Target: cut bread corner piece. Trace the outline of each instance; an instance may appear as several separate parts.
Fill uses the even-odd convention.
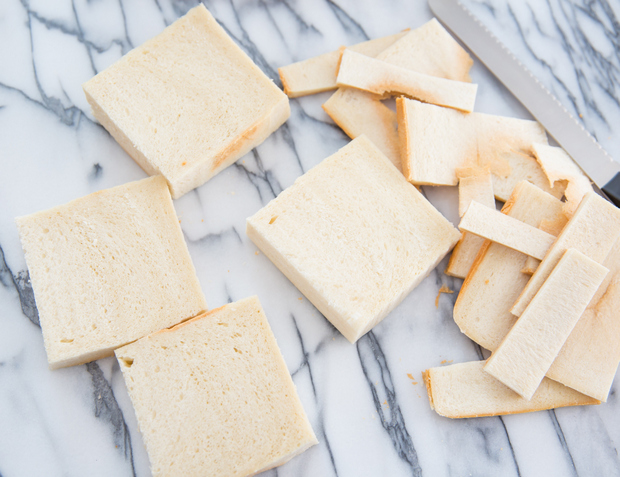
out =
[[[354,342],[382,320],[439,262],[459,240],[460,234],[394,167],[368,138],[361,136],[297,179],[293,185],[247,220],[247,235],[349,341]]]
[[[566,251],[533,299],[499,346],[487,361],[484,370],[505,384],[527,400],[531,398],[578,321],[603,281],[609,270],[577,250],[571,248]]]
[[[491,351],[497,348],[517,319],[509,310],[529,280],[529,276],[522,273],[527,256],[497,243],[486,241],[482,247],[473,265],[462,286],[453,311],[454,319],[460,330],[476,343]],[[563,215],[561,201],[528,182],[524,181],[516,186],[511,196],[502,209],[502,213],[537,228],[543,220],[552,220]]]
[[[160,329],[171,326],[195,316],[207,308],[173,205],[168,187],[163,177],[157,176],[94,193],[57,207],[16,219],[30,274],[50,369],[79,364],[112,355],[114,349]]]
[[[531,400],[526,400],[484,371],[484,361],[475,361],[428,369],[423,374],[431,408],[441,416],[449,418],[463,418],[504,415],[539,411],[569,406],[601,404],[599,400],[587,396],[547,378],[543,380]]]
[[[417,72],[357,53],[347,49],[343,53],[337,79],[338,86],[351,87],[382,96],[389,95],[405,95],[426,102],[467,112],[473,111],[477,89],[477,85],[469,83],[445,79]]]
[[[564,208],[565,213],[568,217],[572,216],[585,194],[593,190],[590,180],[581,170],[562,148],[550,146],[546,144],[541,144],[535,143],[533,146],[534,155],[541,166],[549,181],[550,186],[559,181],[568,181],[564,193],[566,200]]]
[[[234,42],[203,5],[199,5],[164,30],[85,83],[83,88],[94,115],[128,154],[150,175],[162,174],[168,182],[174,199],[202,184],[262,142],[290,116],[288,98],[252,61]],[[235,96],[235,101],[223,100]]]
[[[282,67],[278,69],[285,94],[290,98],[294,98],[331,90],[337,88],[336,79],[341,56],[344,48],[340,49]],[[375,39],[353,45],[347,48],[367,56],[375,57],[380,53],[407,34],[409,30],[405,30],[396,34]]]
[[[148,455],[153,475],[199,475],[209,468],[209,475],[252,475],[282,464],[318,442],[309,423],[288,370],[258,299],[251,297],[218,308],[175,327],[157,332],[115,351],[135,412]]]

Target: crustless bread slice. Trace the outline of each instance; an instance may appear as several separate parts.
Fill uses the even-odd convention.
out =
[[[531,398],[579,319],[606,276],[609,270],[575,249],[568,249],[505,338],[487,361],[484,370],[505,384],[527,400]]]
[[[169,184],[173,198],[177,198],[205,182],[263,141],[289,117],[290,111],[287,97],[252,61],[234,42],[203,5],[199,5],[167,28],[160,34],[131,51],[117,62],[84,84],[83,88],[96,118],[147,173],[164,175]]]
[[[354,342],[378,323],[436,266],[460,238],[460,234],[393,166],[368,138],[361,136],[308,172],[247,221],[247,233],[250,238],[348,340]]]
[[[206,303],[192,264],[165,180],[157,176],[95,193],[54,208],[16,219],[32,282],[50,368],[79,364],[111,355],[114,349],[162,328],[171,326],[194,316],[206,309]]]
[[[538,411],[569,406],[601,404],[598,400],[589,397],[547,378],[543,380],[530,401],[526,400],[483,370],[484,361],[475,361],[428,369],[423,375],[431,406],[439,415],[450,418],[462,418],[503,415]]]
[[[260,303],[255,296],[218,308],[175,327],[157,332],[117,350],[116,355],[133,404],[154,476],[242,476],[251,475],[282,464],[317,442]]]
[[[331,90],[337,88],[336,79],[342,50],[336,50],[331,52],[281,67],[278,70],[285,93],[291,98],[299,97]],[[374,57],[407,34],[407,30],[396,34],[371,40],[347,47],[354,51],[367,56]]]

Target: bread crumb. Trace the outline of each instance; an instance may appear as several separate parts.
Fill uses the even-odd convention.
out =
[[[443,365],[444,364],[449,364],[453,362],[453,360],[443,360],[439,363]]]
[[[255,252],[255,255],[259,255],[259,251],[257,249]]]
[[[298,300],[301,301],[303,300],[303,297],[298,297]]]
[[[439,301],[439,300],[441,293],[445,293],[450,294],[454,293],[454,291],[450,289],[445,285],[442,285],[438,292],[435,302],[436,309],[437,307],[438,309]]]
[[[415,379],[411,373],[407,373],[407,377],[412,380],[412,384],[417,385],[418,383]]]

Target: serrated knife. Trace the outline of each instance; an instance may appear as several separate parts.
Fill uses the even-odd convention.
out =
[[[428,0],[429,6],[438,19],[456,35],[533,115],[544,127],[547,131],[615,205],[620,207],[620,164],[616,162],[550,92],[459,0]]]

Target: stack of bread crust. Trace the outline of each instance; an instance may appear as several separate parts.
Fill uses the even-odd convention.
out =
[[[462,239],[453,253],[445,273],[465,279],[454,309],[454,317],[461,330],[482,346],[494,352],[485,367],[471,364],[450,370],[451,382],[437,378],[445,375],[431,368],[426,374],[431,402],[447,390],[440,381],[454,392],[453,385],[468,389],[456,375],[461,372],[474,373],[485,392],[506,397],[468,410],[444,409],[440,413],[456,417],[516,412],[605,401],[620,358],[620,348],[612,343],[620,331],[610,311],[617,301],[620,216],[616,208],[593,194],[589,180],[562,150],[548,145],[544,128],[537,122],[473,112],[466,99],[468,87],[450,80],[469,81],[470,58],[439,24],[433,21],[394,40],[383,52],[366,54],[357,47],[343,48],[335,85],[341,87],[324,105],[324,109],[352,139],[366,133],[413,185],[459,185]],[[396,115],[380,100],[396,94]],[[494,198],[506,203],[501,214],[495,210]],[[595,366],[605,370],[599,380],[592,371]],[[579,364],[578,353],[589,356]],[[519,315],[527,317],[515,327]],[[571,288],[563,286],[574,278]],[[545,337],[538,330],[550,331]],[[567,393],[561,385],[572,387]],[[545,374],[560,383],[544,378]]]

